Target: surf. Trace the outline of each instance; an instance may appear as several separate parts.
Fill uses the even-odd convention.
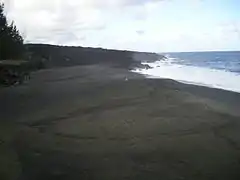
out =
[[[213,88],[222,89],[230,91],[232,91],[240,93],[240,74],[233,72],[205,67],[200,67],[188,65],[178,64],[177,65],[176,60],[178,59],[169,57],[164,60],[160,60],[155,62],[147,63],[149,62],[142,62],[142,64],[148,65],[152,68],[146,69],[140,69],[140,68],[133,70],[133,72],[145,75],[147,79],[148,78],[158,78],[171,79],[184,83],[188,84],[192,84],[200,86],[205,86]]]

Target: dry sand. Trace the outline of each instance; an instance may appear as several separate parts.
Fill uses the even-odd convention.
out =
[[[40,180],[44,179],[73,180],[85,179],[116,180],[121,179],[152,180],[240,180],[240,94],[236,93],[202,87],[181,84],[171,80],[146,79],[139,75],[124,70],[95,65],[93,66],[80,66],[40,71],[34,74],[31,81],[21,86],[0,89],[0,179]]]

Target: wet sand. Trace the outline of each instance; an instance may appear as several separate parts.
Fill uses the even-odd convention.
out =
[[[132,73],[126,70],[96,65],[91,66],[80,66],[40,71],[33,74],[31,81],[20,86],[0,89],[0,179],[40,180],[45,179],[72,179],[101,179],[105,180],[116,179],[131,179],[142,180],[149,179],[180,180],[184,179],[195,180],[240,180],[240,94],[221,90],[182,84],[171,80],[147,79],[140,75]]]

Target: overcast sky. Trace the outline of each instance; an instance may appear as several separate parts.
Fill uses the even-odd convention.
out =
[[[240,0],[0,0],[5,3],[7,16],[10,20],[14,20],[24,37],[26,42],[39,43],[46,43],[66,45],[73,45],[135,50],[160,52],[181,51],[225,50],[240,50]]]

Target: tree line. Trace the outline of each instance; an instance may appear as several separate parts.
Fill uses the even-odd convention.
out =
[[[4,13],[4,4],[2,3],[0,3],[0,60],[16,59],[20,59],[23,57],[24,53],[24,49],[23,38],[20,33],[16,26],[15,26],[13,21],[10,23],[8,23],[7,18]]]

